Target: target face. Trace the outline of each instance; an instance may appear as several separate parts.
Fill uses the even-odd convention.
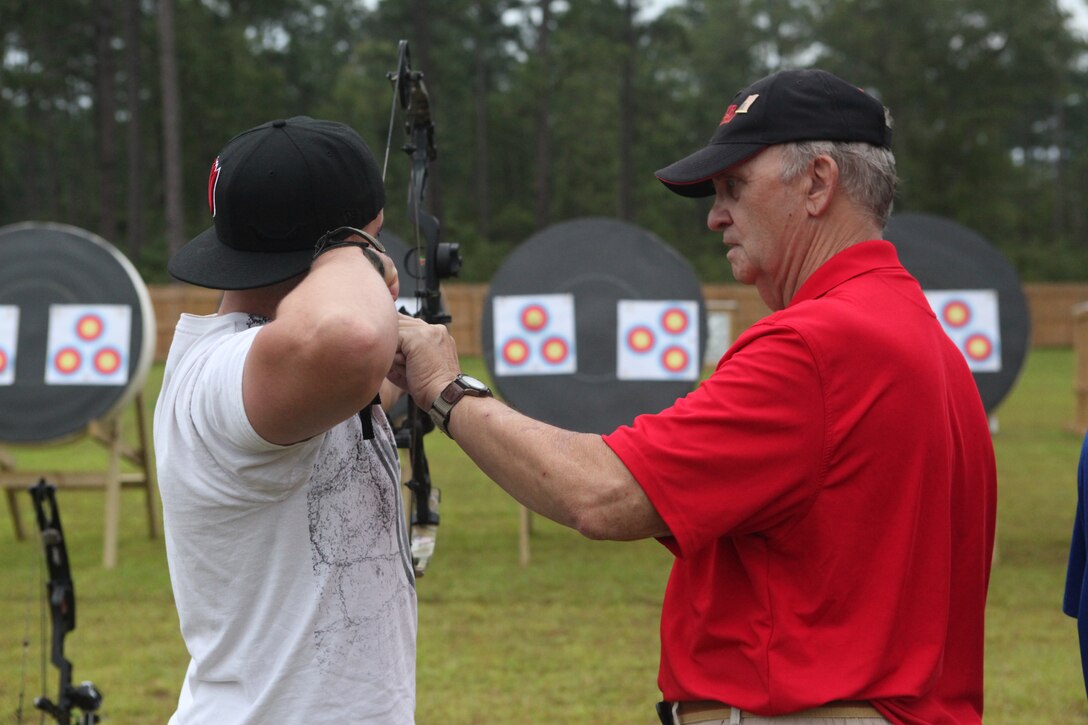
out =
[[[578,370],[574,341],[575,319],[574,298],[568,294],[522,295],[498,296],[492,300],[494,339],[494,348],[498,353],[495,364],[497,375],[548,375],[569,374]]]
[[[698,305],[693,301],[664,301],[620,300],[617,306],[618,333],[617,346],[617,378],[621,380],[663,380],[678,379],[696,381],[700,371],[698,365]]]
[[[662,354],[661,359],[661,365],[663,370],[674,375],[684,375],[690,366],[691,357],[688,349],[674,346],[666,349]]]
[[[626,349],[635,354],[642,354],[652,350],[656,343],[656,339],[652,330],[648,327],[641,325],[636,325],[627,332],[626,341]]]
[[[553,337],[546,340],[542,347],[542,356],[546,362],[552,365],[560,365],[573,358],[569,355],[571,346],[566,339],[558,337]]]
[[[926,297],[946,332],[964,355],[972,372],[999,372],[1002,364],[1000,350],[1001,335],[997,292],[993,290],[942,290],[925,292]]]
[[[971,308],[964,300],[957,298],[953,298],[943,304],[939,305],[940,311],[940,319],[943,326],[947,329],[958,329],[969,323],[972,319]],[[933,306],[933,300],[931,299],[931,306]]]
[[[123,305],[51,305],[49,312],[45,381],[47,385],[124,385],[128,382],[127,367],[123,364],[129,354],[131,331],[131,308]]]
[[[500,350],[503,363],[508,366],[510,370],[520,370],[522,365],[528,360],[530,355],[529,348],[527,341],[522,338],[511,338],[500,347]]]
[[[15,374],[15,366],[18,338],[19,308],[11,305],[0,305],[0,385],[7,386],[14,384]]]
[[[527,330],[534,332],[538,332],[547,326],[550,315],[545,307],[536,303],[530,303],[525,306],[520,316],[522,326]]]

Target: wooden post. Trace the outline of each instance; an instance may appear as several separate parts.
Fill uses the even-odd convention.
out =
[[[1082,302],[1073,306],[1073,337],[1075,362],[1074,375],[1074,389],[1076,398],[1075,429],[1080,435],[1084,435],[1088,428],[1088,302]]]
[[[12,520],[16,539],[20,541],[25,540],[26,535],[22,520],[21,513],[16,496],[16,490],[12,488],[5,488],[5,492],[9,510]],[[15,460],[5,451],[0,448],[0,472],[14,471],[15,467]]]
[[[527,566],[530,560],[530,537],[532,529],[532,512],[525,506],[519,504],[519,561],[522,566]]]
[[[108,453],[108,463],[103,483],[105,490],[103,544],[103,566],[108,569],[115,568],[117,561],[121,498],[120,476],[121,446],[120,425],[116,415],[105,425]]]
[[[147,516],[149,538],[156,539],[159,533],[157,512],[158,500],[157,475],[150,454],[153,444],[149,437],[150,425],[146,419],[142,392],[136,395],[135,409],[138,443],[138,455],[135,461],[145,475],[145,504]]]

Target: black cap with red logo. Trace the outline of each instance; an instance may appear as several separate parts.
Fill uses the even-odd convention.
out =
[[[168,272],[179,280],[199,286],[225,290],[251,289],[284,281],[310,269],[316,241],[327,232],[341,226],[366,227],[385,206],[385,194],[379,166],[362,138],[351,128],[341,123],[300,116],[266,123],[242,133],[230,140],[213,163],[208,185],[208,202],[215,224],[182,247],[169,261]]]
[[[753,156],[770,145],[796,141],[816,140],[862,142],[890,148],[892,133],[890,117],[883,105],[868,93],[830,73],[819,69],[780,71],[757,81],[736,95],[706,147],[656,172],[656,177],[677,194],[690,197],[712,196],[715,192],[711,179],[731,167]]]

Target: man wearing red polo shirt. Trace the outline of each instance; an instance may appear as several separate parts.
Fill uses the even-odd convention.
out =
[[[735,278],[756,287],[774,313],[743,333],[702,386],[658,415],[646,415],[604,437],[561,430],[518,414],[460,375],[455,345],[444,329],[402,317],[400,348],[392,375],[490,476],[526,506],[595,539],[659,538],[675,557],[662,611],[659,715],[664,723],[980,723],[983,704],[983,618],[994,534],[996,474],[986,415],[966,363],[939,325],[918,284],[899,263],[894,247],[881,238],[896,186],[889,114],[873,96],[822,70],[774,73],[736,94],[707,146],[657,173],[664,185],[685,197],[715,196],[707,226],[721,234]]]

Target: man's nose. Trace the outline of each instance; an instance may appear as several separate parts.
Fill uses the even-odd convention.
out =
[[[723,230],[732,223],[731,216],[722,201],[716,199],[709,212],[707,218],[707,225],[710,230],[716,231]]]

